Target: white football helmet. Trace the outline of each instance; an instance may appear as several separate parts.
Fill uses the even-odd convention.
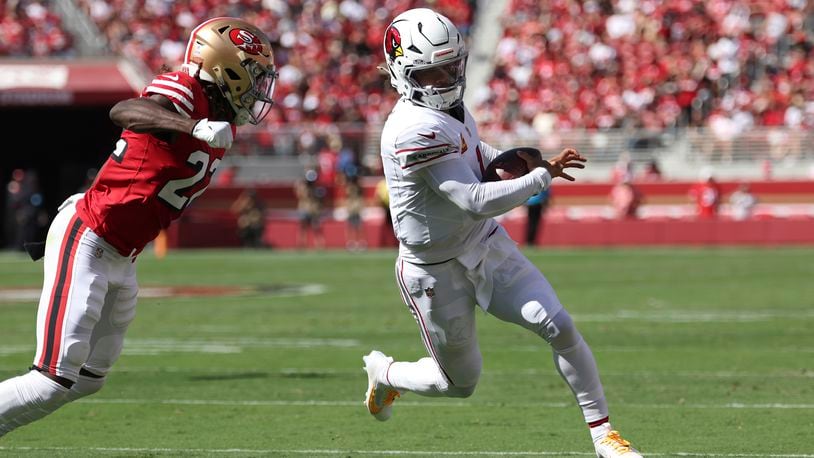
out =
[[[235,112],[234,124],[241,125],[248,123],[257,124],[269,113],[272,102],[272,95],[277,77],[270,41],[260,29],[238,18],[226,17],[219,17],[205,21],[192,31],[186,50],[182,68],[191,75],[215,84]]]
[[[384,50],[387,68],[391,77],[391,84],[401,96],[419,105],[440,110],[445,110],[459,105],[462,101],[465,87],[465,69],[468,53],[461,34],[448,18],[427,8],[417,8],[406,11],[395,18],[386,30],[384,38]]]

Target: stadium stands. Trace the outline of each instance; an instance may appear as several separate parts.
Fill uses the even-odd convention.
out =
[[[754,227],[736,226],[750,235],[738,239],[745,242],[761,239],[778,242],[812,241],[798,234],[810,229],[814,214],[814,193],[804,181],[814,177],[814,6],[802,0],[711,0],[706,2],[639,0],[507,0],[508,9],[490,20],[502,28],[489,81],[484,87],[467,87],[483,138],[498,147],[535,146],[549,153],[571,145],[590,157],[590,166],[579,174],[579,184],[559,187],[547,219],[552,228],[542,243],[714,243],[735,224],[724,204],[720,223],[692,225],[694,217],[685,189],[708,167],[726,184],[727,194],[743,180],[759,184]],[[379,131],[396,95],[379,71],[382,32],[395,12],[415,6],[431,6],[450,16],[473,41],[479,39],[473,27],[478,11],[475,0],[341,0],[234,0],[227,2],[212,0],[74,0],[99,28],[112,52],[142,62],[152,73],[179,65],[190,29],[209,16],[242,16],[270,33],[280,73],[275,110],[261,126],[242,129],[212,188],[178,228],[189,246],[196,246],[195,234],[218,233],[231,238],[232,216],[224,212],[231,198],[247,186],[256,186],[271,208],[267,241],[285,247],[288,225],[294,224],[290,184],[306,168],[322,168],[331,174],[349,153],[366,174],[378,173]],[[0,56],[72,56],[72,40],[48,2],[21,0],[0,10]],[[607,194],[621,167],[629,167],[637,181],[642,165],[656,159],[661,168],[663,183],[645,184],[639,221],[611,221]],[[372,202],[364,216],[370,232],[378,233],[382,218]],[[503,218],[508,229],[520,231],[521,208]],[[326,224],[342,225],[341,207],[326,210]],[[328,183],[328,194],[335,197],[339,187]],[[370,198],[374,177],[364,187]],[[688,223],[685,235],[674,229]],[[199,231],[213,224],[219,231]],[[595,238],[565,237],[585,233]]]
[[[719,161],[810,158],[811,129],[814,125],[814,40],[812,7],[800,0],[641,1],[509,0],[508,11],[493,19],[505,30],[497,46],[492,77],[487,86],[467,88],[474,96],[473,109],[485,138],[498,146],[534,145],[551,152],[564,145],[580,147],[596,163],[612,164],[625,152],[639,163],[661,155],[681,156],[677,160]],[[450,17],[468,34],[477,12],[474,0],[395,0],[383,3],[370,0],[232,1],[76,0],[105,36],[111,51],[145,63],[152,72],[179,65],[190,29],[211,15],[243,16],[271,34],[281,75],[275,96],[277,107],[261,127],[243,129],[234,156],[305,155],[302,166],[315,161],[316,152],[336,140],[375,163],[378,131],[394,97],[386,78],[379,73],[381,36],[389,19],[398,11],[415,6],[432,6]],[[70,38],[59,26],[59,17],[46,9],[47,3],[25,1],[5,10],[0,29],[2,55],[71,53]],[[262,167],[246,170],[237,179],[256,181],[263,177]],[[675,132],[675,128],[692,127],[696,130]]]
[[[73,41],[70,34],[64,29],[61,18],[49,6],[48,2],[33,0],[24,0],[17,2],[2,2],[0,10],[0,57],[46,57],[53,56],[66,57],[73,54]]]
[[[381,120],[388,109],[382,98],[390,97],[389,85],[376,69],[381,62],[381,39],[385,28],[395,12],[430,3],[413,0],[398,0],[384,3],[368,0],[263,1],[243,0],[224,2],[211,0],[166,2],[145,0],[133,1],[80,0],[87,12],[107,38],[111,48],[118,53],[144,61],[150,70],[157,72],[164,66],[174,68],[181,62],[187,39],[192,28],[207,18],[218,16],[234,16],[243,18],[268,32],[276,53],[275,58],[281,76],[275,94],[277,108],[261,129],[269,132],[284,122],[335,123],[354,123]],[[472,22],[473,7],[466,0],[445,0],[431,3],[465,27]]]
[[[786,126],[797,129],[814,126],[814,107],[810,101],[814,92],[814,66],[811,59],[814,16],[808,2],[779,0],[760,1],[738,0],[687,1],[634,1],[512,0],[504,20],[504,35],[498,46],[494,76],[487,88],[479,88],[477,114],[486,131],[533,132],[543,136],[565,129],[637,128],[652,131],[683,126],[709,127],[717,138],[731,139],[755,126]]]

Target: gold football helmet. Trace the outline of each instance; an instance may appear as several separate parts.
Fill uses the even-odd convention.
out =
[[[270,41],[261,30],[241,19],[230,17],[220,17],[206,20],[192,31],[184,57],[183,68],[191,75],[215,84],[228,102],[235,113],[234,124],[241,125],[248,123],[257,124],[269,113],[272,103],[271,99],[277,77]]]

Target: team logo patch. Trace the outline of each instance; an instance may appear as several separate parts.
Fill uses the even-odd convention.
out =
[[[468,150],[468,146],[462,134],[460,136],[461,141],[460,152],[461,156],[462,155]]]
[[[401,45],[401,41],[400,32],[396,28],[391,25],[387,30],[385,34],[385,39],[384,44],[385,50],[391,60],[394,60],[395,58],[403,56],[403,50]]]
[[[229,33],[229,37],[235,46],[249,54],[256,55],[260,55],[263,50],[263,45],[260,39],[255,35],[249,31],[244,29],[236,29],[231,30]]]
[[[425,289],[424,290],[424,291],[427,296],[427,297],[431,298],[435,296],[435,292],[433,287],[429,287]]]

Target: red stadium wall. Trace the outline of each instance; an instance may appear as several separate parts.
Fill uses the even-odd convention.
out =
[[[607,183],[559,184],[554,188],[552,207],[543,223],[538,240],[541,245],[550,246],[679,245],[746,244],[814,244],[814,209],[814,186],[814,181],[766,181],[750,183],[752,191],[765,208],[748,221],[736,221],[724,216],[717,219],[703,220],[685,216],[672,218],[660,216],[634,220],[619,220],[607,219],[587,212],[580,219],[569,218],[565,210],[576,208],[598,208],[607,202],[612,185]],[[228,208],[243,191],[243,187],[216,187],[211,189],[189,209],[168,234],[171,247],[227,247],[238,246],[236,218]],[[296,248],[299,223],[296,214],[296,200],[292,187],[287,184],[254,188],[268,208],[264,240],[276,248]],[[639,183],[646,203],[684,209],[685,215],[690,207],[687,195],[693,183],[685,182]],[[369,248],[393,244],[381,213],[372,201],[374,183],[366,183],[364,187],[372,209],[364,217],[364,231]],[[325,246],[329,248],[345,248],[346,222],[327,215],[323,223]],[[500,220],[515,240],[523,240],[525,217],[521,209],[517,209]],[[327,209],[341,200],[340,191],[335,188],[328,190]],[[782,208],[787,204],[802,206],[803,212],[772,212],[772,208]],[[740,183],[723,181],[722,187],[725,200]]]

